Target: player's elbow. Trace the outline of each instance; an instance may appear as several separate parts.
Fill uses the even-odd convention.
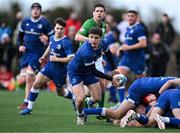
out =
[[[141,40],[140,42],[141,48],[143,48],[147,47],[147,40]]]
[[[143,49],[144,48],[147,47],[147,42],[145,40],[142,44]]]
[[[174,80],[171,80],[167,81],[167,84],[170,85],[168,86],[175,85],[175,81]]]

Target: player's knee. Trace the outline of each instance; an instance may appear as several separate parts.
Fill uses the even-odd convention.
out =
[[[92,99],[96,102],[100,102],[101,101],[101,97],[95,97]]]
[[[79,103],[83,103],[85,99],[85,96],[78,96],[76,99],[77,102]]]
[[[30,83],[34,81],[34,76],[30,75],[27,75],[26,77],[26,81]]]
[[[35,81],[33,85],[33,88],[36,89],[41,89],[42,87],[42,86],[41,82],[37,81]]]

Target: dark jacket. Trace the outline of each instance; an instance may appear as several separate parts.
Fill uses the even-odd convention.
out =
[[[171,46],[174,40],[175,36],[175,32],[173,27],[171,23],[167,23],[165,26],[163,23],[159,23],[159,25],[157,27],[155,32],[159,34],[161,38],[161,39],[166,45]]]
[[[155,45],[153,44],[151,44],[151,46],[150,50],[151,48],[150,53],[150,59],[152,64],[163,64],[168,62],[169,60],[169,54],[166,47],[161,43]]]

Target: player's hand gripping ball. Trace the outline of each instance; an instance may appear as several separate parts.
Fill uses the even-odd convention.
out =
[[[113,76],[117,78],[118,78],[119,85],[122,86],[126,84],[127,83],[127,79],[126,76],[125,76],[122,74],[117,74]]]

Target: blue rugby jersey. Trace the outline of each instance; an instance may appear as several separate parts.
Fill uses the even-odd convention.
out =
[[[129,92],[133,90],[133,91],[135,90],[138,95],[142,95],[143,96],[147,94],[156,93],[160,90],[160,89],[168,80],[175,79],[175,77],[146,77],[138,79],[135,81],[133,82],[138,82],[140,83],[136,83],[136,86],[134,83],[134,87],[132,83],[132,87],[131,85],[128,91]]]
[[[56,40],[58,39],[55,39],[54,35],[50,37],[49,46],[50,44],[50,55],[51,55],[62,58],[64,57],[68,57],[68,56],[72,55],[72,43],[65,35],[63,38]],[[66,69],[67,64],[65,63],[58,62],[54,62],[48,61],[48,64],[60,69]]]
[[[70,62],[68,67],[70,68],[68,69],[75,71],[76,73],[83,74],[87,74],[92,72],[88,70],[87,71],[86,66],[89,66],[95,63],[95,62],[102,54],[102,52],[104,52],[108,50],[108,46],[106,41],[102,40],[100,44],[99,43],[99,48],[96,50],[94,50],[89,41],[85,41],[81,47],[80,47],[75,55],[75,56],[71,62]]]
[[[139,42],[140,39],[146,38],[145,31],[141,24],[137,23],[136,23],[133,25],[128,27],[126,32],[125,35],[125,41],[124,43],[130,46],[131,45],[133,45]],[[143,57],[144,55],[144,50],[142,49],[135,49],[137,50],[124,51],[124,55],[126,56],[135,57],[133,58],[139,57]]]
[[[42,34],[48,35],[49,36],[53,34],[53,31],[51,26],[47,20],[43,17],[40,17],[39,19],[35,21],[30,18],[26,18],[23,20],[19,30],[22,32],[24,32],[24,39],[23,37],[24,44],[26,48],[26,52],[36,53],[40,55],[42,55],[46,47],[45,46],[40,40],[39,38],[41,35]]]

